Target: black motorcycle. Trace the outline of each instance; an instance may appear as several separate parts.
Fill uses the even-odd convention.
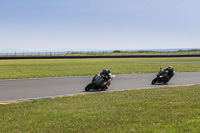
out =
[[[170,78],[168,75],[168,71],[164,70],[163,71],[161,67],[159,72],[158,72],[156,76],[157,76],[157,77],[153,79],[151,83],[154,84],[158,83],[162,83],[167,84],[165,83],[169,82]]]
[[[90,83],[85,87],[85,91],[88,91],[92,89],[99,90],[104,90],[108,89],[108,87],[111,83],[111,81],[105,81],[103,77],[99,74],[96,74],[93,78],[91,83]],[[115,75],[112,75],[111,78],[112,81],[115,77]]]

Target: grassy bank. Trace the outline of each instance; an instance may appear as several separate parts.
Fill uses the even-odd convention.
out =
[[[104,93],[93,94],[59,98],[42,100],[6,105],[0,105],[0,132],[12,133],[15,132],[21,133],[22,132],[53,132],[57,133],[68,132],[100,132],[98,133],[107,132],[150,132],[199,132],[200,128],[199,126],[200,122],[200,85],[195,86],[175,87],[156,89],[134,90],[124,91],[120,92]]]
[[[113,74],[123,74],[146,73],[156,73],[160,67],[164,68],[170,65],[174,67],[175,71],[182,72],[200,72],[200,57],[192,57],[190,58],[125,58],[115,59],[117,58],[111,59],[43,59],[21,60],[0,60],[0,79],[10,79],[33,78],[51,77],[74,76],[78,76],[93,75],[100,72],[104,68],[110,69]]]
[[[169,51],[165,51],[167,50],[161,51],[152,51],[146,50],[148,51],[143,50],[137,51],[127,51],[115,50],[111,52],[98,52],[100,51],[92,52],[75,52],[71,51],[61,52],[33,52],[25,53],[27,52],[17,53],[0,53],[0,57],[7,56],[12,56],[10,57],[17,56],[90,56],[111,55],[198,55],[200,54],[200,50],[198,49],[190,49],[192,50],[187,50]]]
[[[124,51],[116,50],[112,52],[95,52],[97,53],[93,52],[84,53],[82,52],[73,52],[69,54],[63,54],[63,56],[72,56],[87,55],[184,55],[188,54],[186,55],[193,54],[200,54],[200,50],[196,49],[192,49],[194,50],[187,50],[171,51]]]

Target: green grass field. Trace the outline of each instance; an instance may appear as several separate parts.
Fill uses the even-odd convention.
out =
[[[132,90],[119,92],[103,93],[81,95],[66,97],[26,102],[16,104],[0,105],[0,132],[5,133],[37,133],[41,132],[48,133],[72,133],[70,132],[79,133],[101,133],[105,132],[122,133],[137,132],[135,133],[154,132],[176,132],[189,133],[194,132],[196,133],[200,131],[200,89],[200,85],[195,86],[175,87],[155,89],[150,89]]]
[[[53,59],[39,59],[25,60],[27,59],[21,60],[0,60],[0,79],[10,79],[33,78],[53,77],[74,76],[80,76],[93,75],[100,72],[105,68],[109,69],[113,74],[124,74],[147,73],[156,73],[160,67],[165,68],[169,66],[169,65],[173,66],[176,72],[200,72],[200,57],[195,57],[193,58],[122,58],[118,59],[114,58],[106,59]]]
[[[106,93],[102,93],[64,97],[26,102],[15,104],[0,105],[0,133],[25,133],[38,133],[42,132],[47,133],[96,132],[94,133],[111,132],[116,133],[127,132],[125,133],[134,132],[168,132],[199,132],[200,130],[199,123],[200,125],[200,85],[194,85],[196,86],[173,87],[168,88],[152,89],[131,90],[127,91]],[[155,73],[158,71],[160,67],[166,68],[170,65],[173,66],[176,72],[200,72],[200,58],[132,58],[110,59],[63,59],[35,60],[0,60],[0,79],[13,79],[30,78],[53,77],[71,76],[92,75],[98,73],[104,68],[110,69],[113,74]]]

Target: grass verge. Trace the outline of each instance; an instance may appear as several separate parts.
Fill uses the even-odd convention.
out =
[[[168,88],[152,89],[131,90],[119,92],[101,93],[85,95],[81,95],[35,101],[25,102],[16,104],[0,105],[0,132],[6,132],[10,133],[17,132],[19,133],[24,132],[49,132],[53,133],[71,132],[95,132],[99,133],[106,132],[175,132],[199,132],[200,128],[199,126],[200,122],[200,85],[194,85],[196,86],[172,87]]]
[[[180,72],[200,72],[200,57],[188,57],[186,58],[121,58],[115,59],[117,58],[109,59],[35,59],[25,60],[27,59],[21,60],[0,60],[0,79],[10,79],[33,78],[53,77],[72,76],[80,76],[93,75],[98,73],[105,68],[110,69],[113,74],[124,74],[147,73],[156,73],[159,69],[161,67],[165,68],[171,65],[174,67],[175,71]]]

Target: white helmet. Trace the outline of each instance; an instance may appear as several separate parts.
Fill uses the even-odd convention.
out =
[[[172,66],[169,66],[168,69],[172,69]]]

